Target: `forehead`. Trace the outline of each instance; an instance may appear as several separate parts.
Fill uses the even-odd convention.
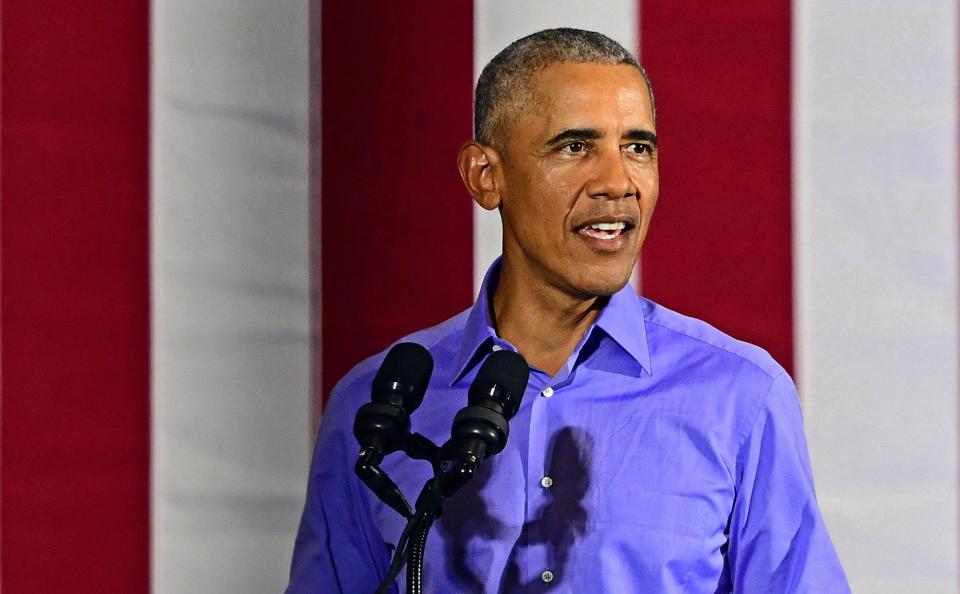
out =
[[[606,125],[618,125],[654,129],[653,114],[649,91],[642,75],[634,66],[623,64],[558,63],[538,71],[532,79],[532,91],[535,107],[526,111],[528,116],[549,128],[576,126],[600,127]]]

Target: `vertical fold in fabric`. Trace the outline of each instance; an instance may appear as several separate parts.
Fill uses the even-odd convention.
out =
[[[145,593],[149,591],[149,430],[148,145],[148,2],[2,1],[0,84],[2,168],[0,215],[0,441],[0,518],[2,592]]]
[[[308,207],[309,227],[308,231],[309,251],[308,273],[309,277],[310,353],[310,371],[309,398],[311,435],[310,444],[311,451],[322,413],[324,401],[323,391],[322,344],[322,242],[321,238],[322,222],[321,183],[322,175],[322,42],[323,0],[307,0],[309,25],[309,128],[308,149],[309,153],[308,194]]]
[[[644,294],[670,308],[705,320],[731,335],[762,346],[789,371],[793,365],[791,195],[791,6],[789,0],[707,3],[685,0],[678,2],[640,2],[641,54],[656,96],[662,194],[642,256],[642,285]]]
[[[309,86],[308,1],[266,3],[257,0],[156,0],[153,12],[152,160],[153,428],[153,540],[152,591],[161,594],[201,591],[211,593],[281,591],[285,584],[308,472],[310,445],[310,294],[308,110]]]
[[[322,174],[320,197],[322,280],[322,381],[324,395],[358,361],[381,350],[406,333],[440,322],[470,305],[472,298],[472,232],[471,201],[456,170],[456,155],[461,143],[470,137],[473,48],[472,3],[434,0],[412,4],[389,2],[330,2],[323,5],[321,44],[323,97],[320,147]]]

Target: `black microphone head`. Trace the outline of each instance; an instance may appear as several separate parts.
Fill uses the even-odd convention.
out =
[[[500,350],[489,355],[479,370],[469,390],[469,401],[471,405],[478,404],[485,399],[493,399],[502,407],[504,417],[508,420],[514,416],[519,408],[529,377],[529,366],[523,357],[518,353],[507,350]]]
[[[402,408],[408,413],[413,412],[421,403],[428,385],[433,368],[433,360],[428,350],[419,344],[408,342],[395,344],[387,354],[372,383],[372,400],[377,401],[384,400]]]

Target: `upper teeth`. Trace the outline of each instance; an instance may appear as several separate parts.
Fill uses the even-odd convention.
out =
[[[610,231],[621,230],[625,228],[625,222],[617,222],[615,223],[597,223],[590,225],[590,228],[600,230]]]

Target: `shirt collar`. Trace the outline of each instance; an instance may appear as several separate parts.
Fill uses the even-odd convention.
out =
[[[612,295],[593,326],[601,329],[640,365],[647,374],[651,374],[651,368],[642,305],[632,286],[628,283],[624,288]],[[481,286],[479,294],[469,313],[463,332],[461,345],[454,364],[455,372],[449,385],[456,383],[493,345],[503,341],[496,335],[491,310],[490,299],[497,286],[502,259],[498,257],[488,269]],[[593,327],[586,334],[592,333]]]
[[[648,375],[652,374],[648,345],[645,327],[645,313],[642,303],[633,286],[629,283],[624,287],[612,295],[595,322],[595,326],[601,329],[637,362]]]
[[[499,256],[488,269],[483,280],[479,294],[469,313],[464,329],[460,349],[454,364],[455,372],[449,385],[456,383],[472,365],[476,364],[478,351],[486,353],[479,348],[484,345],[489,349],[497,338],[490,309],[490,297],[495,290],[499,276],[501,260]]]

